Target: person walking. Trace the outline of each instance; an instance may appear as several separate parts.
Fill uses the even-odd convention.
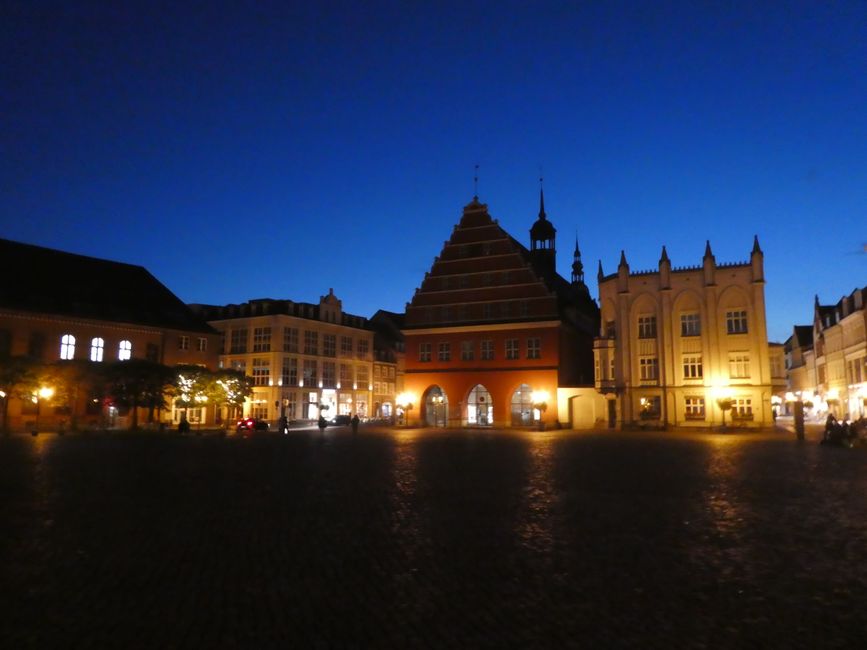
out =
[[[358,415],[356,414],[358,413],[354,414],[351,420],[351,425],[353,435],[358,433],[359,422],[360,422]]]
[[[318,422],[318,426],[320,430],[320,433],[324,433],[324,431],[327,425],[327,421],[325,420],[324,416],[320,414]]]

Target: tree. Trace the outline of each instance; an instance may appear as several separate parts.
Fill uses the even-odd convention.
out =
[[[16,398],[23,401],[32,399],[39,386],[39,364],[29,357],[14,356],[3,360],[0,364],[0,399],[2,403],[2,413],[3,417],[2,428],[3,432],[8,434],[8,403],[11,398]]]
[[[222,369],[213,373],[208,395],[209,399],[219,406],[223,405],[227,406],[228,413],[227,417],[231,417],[238,409],[243,407],[245,401],[252,393],[252,387],[250,379],[244,372],[233,369]]]
[[[61,360],[43,367],[41,377],[42,382],[54,389],[54,402],[67,410],[70,416],[70,426],[73,430],[77,429],[78,419],[78,405],[82,395],[89,397],[102,395],[104,382],[103,375],[103,365],[82,359],[80,360]]]
[[[175,406],[184,409],[182,419],[186,420],[186,412],[191,407],[197,407],[207,400],[212,380],[212,372],[203,366],[188,364],[181,364],[173,367],[174,378],[170,388]]]
[[[171,368],[159,363],[145,359],[130,359],[115,362],[107,366],[105,374],[107,392],[117,404],[131,409],[131,422],[130,427],[133,431],[138,428],[138,409],[143,407],[148,409],[148,423],[154,422],[154,410],[166,407],[166,391],[173,386],[177,373]]]

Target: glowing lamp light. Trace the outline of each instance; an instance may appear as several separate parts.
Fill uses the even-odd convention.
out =
[[[5,391],[0,390],[0,399],[2,399],[6,397],[6,395]]]
[[[39,397],[43,399],[48,399],[52,397],[54,393],[54,389],[49,387],[43,387],[39,389]]]

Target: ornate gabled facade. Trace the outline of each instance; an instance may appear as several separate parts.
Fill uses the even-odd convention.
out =
[[[771,374],[765,315],[763,254],[755,238],[749,262],[717,264],[708,241],[701,266],[673,269],[664,246],[656,271],[631,272],[623,252],[616,274],[604,275],[600,261],[598,277],[602,326],[595,344],[596,387],[610,399],[610,423],[708,427],[726,422],[751,427],[772,425],[771,399],[775,383]]]
[[[476,196],[463,210],[462,217],[406,308],[404,328],[406,356],[405,390],[418,402],[408,411],[409,420],[436,426],[528,426],[538,419],[551,424],[559,420],[558,388],[592,385],[592,337],[598,322],[598,309],[583,282],[583,272],[577,245],[572,284],[556,273],[556,230],[545,214],[544,199],[540,194],[540,213],[531,230],[531,249],[527,249],[502,228]],[[548,395],[545,409],[533,409],[533,393],[538,401],[542,391]]]

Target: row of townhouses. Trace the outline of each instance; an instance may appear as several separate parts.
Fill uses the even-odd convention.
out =
[[[717,263],[708,241],[700,265],[673,266],[664,246],[656,269],[631,271],[624,251],[613,274],[597,268],[598,303],[591,297],[577,240],[569,280],[556,271],[556,229],[548,217],[541,192],[538,216],[529,229],[529,248],[507,232],[476,197],[469,203],[401,314],[380,310],[370,318],[346,313],[332,289],[315,304],[283,299],[257,299],[229,305],[184,304],[144,268],[0,239],[0,267],[21,282],[4,286],[0,303],[0,361],[22,356],[40,361],[79,360],[92,363],[139,358],[170,365],[186,364],[239,370],[249,377],[253,392],[243,405],[243,415],[268,420],[311,421],[323,416],[358,414],[361,418],[435,427],[658,427],[769,426],[787,402],[802,398],[814,409],[854,415],[865,412],[865,290],[857,291],[832,307],[817,303],[813,327],[797,326],[786,345],[767,342],[764,254],[755,238],[747,261]],[[51,404],[35,391],[32,399],[7,393],[0,387],[6,421],[17,429],[62,422],[71,405]],[[174,425],[183,417],[203,425],[227,422],[232,415],[227,407],[204,403],[161,410],[158,421]],[[86,420],[122,427],[129,422],[129,411],[82,394],[75,397]]]

